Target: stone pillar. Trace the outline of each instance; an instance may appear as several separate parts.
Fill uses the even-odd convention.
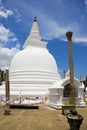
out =
[[[70,72],[70,104],[76,104],[75,97],[75,92],[74,79],[74,73],[73,62],[72,49],[72,38],[73,32],[67,32],[66,35],[68,42],[69,58],[69,62]]]
[[[63,72],[64,76],[64,80],[66,76],[65,77],[66,73],[66,71],[64,70]]]
[[[0,85],[2,85],[2,77],[1,73],[2,73],[0,68]]]
[[[10,94],[9,81],[9,70],[6,70],[6,71],[5,84],[5,88],[6,100],[8,100],[6,99],[10,100]]]

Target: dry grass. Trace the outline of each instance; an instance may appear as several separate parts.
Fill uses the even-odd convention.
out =
[[[46,107],[42,106],[44,107],[40,107],[40,109],[11,109],[11,115],[6,115],[2,114],[4,113],[4,107],[0,107],[0,130],[69,130],[69,125],[68,125],[66,117],[61,114],[62,111],[61,110],[57,110]],[[87,108],[79,108],[77,109],[80,115],[81,114],[84,118],[83,122],[81,126],[80,130],[87,130]]]

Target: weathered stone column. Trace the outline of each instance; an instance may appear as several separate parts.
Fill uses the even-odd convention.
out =
[[[5,88],[6,100],[8,100],[6,99],[10,100],[10,93],[9,80],[9,70],[6,70],[6,71],[5,84]]]
[[[70,72],[70,104],[76,104],[75,96],[75,92],[74,79],[74,71],[73,62],[72,49],[72,38],[73,32],[67,32],[66,35],[68,42],[69,58],[69,62]]]
[[[2,85],[2,79],[1,72],[1,68],[0,70],[0,85]]]

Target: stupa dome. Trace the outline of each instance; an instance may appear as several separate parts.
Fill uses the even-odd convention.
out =
[[[56,63],[53,57],[48,51],[49,50],[38,47],[29,47],[17,53],[14,57],[11,64],[10,71],[11,72],[17,72],[18,70],[18,74],[20,70],[22,72],[24,71],[35,72],[39,71],[37,72],[43,72],[47,74],[47,73],[51,74],[55,74],[53,75],[58,76],[58,73]]]

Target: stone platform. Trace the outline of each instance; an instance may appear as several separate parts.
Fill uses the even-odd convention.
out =
[[[34,105],[30,104],[31,105],[27,104],[9,104],[9,108],[14,109],[39,109],[39,105],[33,104]]]

